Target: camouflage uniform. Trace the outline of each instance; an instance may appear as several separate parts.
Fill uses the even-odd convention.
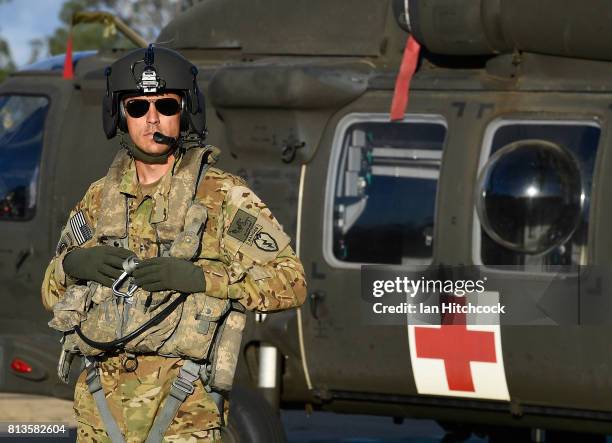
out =
[[[289,245],[284,245],[274,260],[264,263],[257,259],[254,245],[241,237],[228,235],[245,211],[256,211],[282,234],[282,229],[269,210],[245,184],[241,179],[210,166],[197,191],[196,199],[208,209],[208,218],[203,236],[200,256],[194,263],[201,266],[204,272],[207,296],[236,299],[249,310],[275,311],[290,308],[303,303],[306,291],[305,277],[301,263]],[[171,384],[184,360],[153,355],[138,355],[139,365],[135,372],[126,372],[121,364],[122,355],[106,355],[101,362],[101,380],[110,409],[128,443],[144,441],[156,415],[168,394]],[[150,195],[140,189],[133,159],[123,173],[119,188],[120,192],[128,197],[128,247],[141,259],[156,257],[159,253],[154,224],[164,219],[167,215],[172,175],[183,158],[179,158]],[[215,404],[198,381],[195,391],[181,406],[165,436],[165,441],[180,442],[219,441],[220,416]],[[94,401],[85,382],[85,370],[77,381],[74,403],[79,441],[109,441]],[[62,266],[63,258],[75,245],[63,250],[59,249],[47,268],[42,287],[42,300],[46,309],[51,310],[73,282],[64,272]],[[70,218],[80,211],[93,231],[102,211],[101,196],[105,178],[92,184],[83,198],[71,212]],[[86,247],[96,246],[96,236],[80,245]]]

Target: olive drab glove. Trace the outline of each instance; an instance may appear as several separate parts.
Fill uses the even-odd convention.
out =
[[[206,287],[205,279],[203,270],[198,266],[187,260],[174,257],[157,257],[141,261],[132,273],[135,284],[145,290],[153,292],[167,290],[172,290],[184,293],[204,292]]]
[[[123,261],[127,258],[134,255],[132,251],[122,248],[104,245],[87,248],[77,248],[68,253],[63,260],[63,267],[65,272],[71,277],[78,280],[95,281],[107,287],[111,287],[114,282],[124,271],[122,265]]]

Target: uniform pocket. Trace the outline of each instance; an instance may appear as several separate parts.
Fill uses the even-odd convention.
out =
[[[170,255],[174,257],[190,260],[194,259],[197,255],[200,248],[202,233],[207,220],[208,214],[206,207],[194,201],[188,209],[185,219],[184,228],[182,232],[178,234],[170,249]]]
[[[219,320],[228,312],[230,305],[229,300],[216,298],[208,296],[203,293],[194,293],[189,296],[184,303],[181,318],[177,328],[172,335],[160,349],[160,353],[198,360],[207,358],[215,331]]]
[[[87,316],[87,308],[89,293],[89,287],[82,285],[71,285],[66,291],[62,299],[53,306],[54,318],[47,324],[51,327],[62,332],[66,332],[71,330],[82,322]]]
[[[117,332],[119,316],[118,308],[115,302],[113,293],[111,289],[100,285],[91,286],[94,291],[91,299],[92,303],[85,320],[81,322],[80,330],[89,339],[98,342],[106,343],[117,339]],[[97,348],[90,346],[77,336],[75,339],[80,350],[86,355],[98,355],[104,351]]]

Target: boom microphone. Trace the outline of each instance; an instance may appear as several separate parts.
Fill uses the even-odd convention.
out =
[[[159,132],[155,132],[153,135],[153,139],[156,143],[163,144],[170,146],[174,145],[177,141],[177,139],[173,137],[169,136],[167,136]]]

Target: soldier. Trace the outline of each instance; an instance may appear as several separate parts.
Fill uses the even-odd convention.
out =
[[[289,239],[264,203],[245,184],[242,179],[211,166],[219,153],[215,147],[201,145],[206,132],[204,98],[197,85],[197,69],[177,52],[152,45],[125,55],[105,70],[107,89],[103,104],[103,124],[108,139],[116,136],[117,128],[130,135],[120,140],[122,147],[105,177],[93,183],[71,213],[60,238],[56,254],[48,266],[42,286],[42,302],[55,315],[49,325],[65,333],[59,367],[60,377],[67,380],[70,359],[77,354],[85,355],[86,367],[77,381],[74,400],[79,441],[175,442],[218,441],[227,411],[226,397],[231,385],[244,325],[244,310],[276,311],[297,306],[304,302],[306,287],[303,267],[290,246]]]

